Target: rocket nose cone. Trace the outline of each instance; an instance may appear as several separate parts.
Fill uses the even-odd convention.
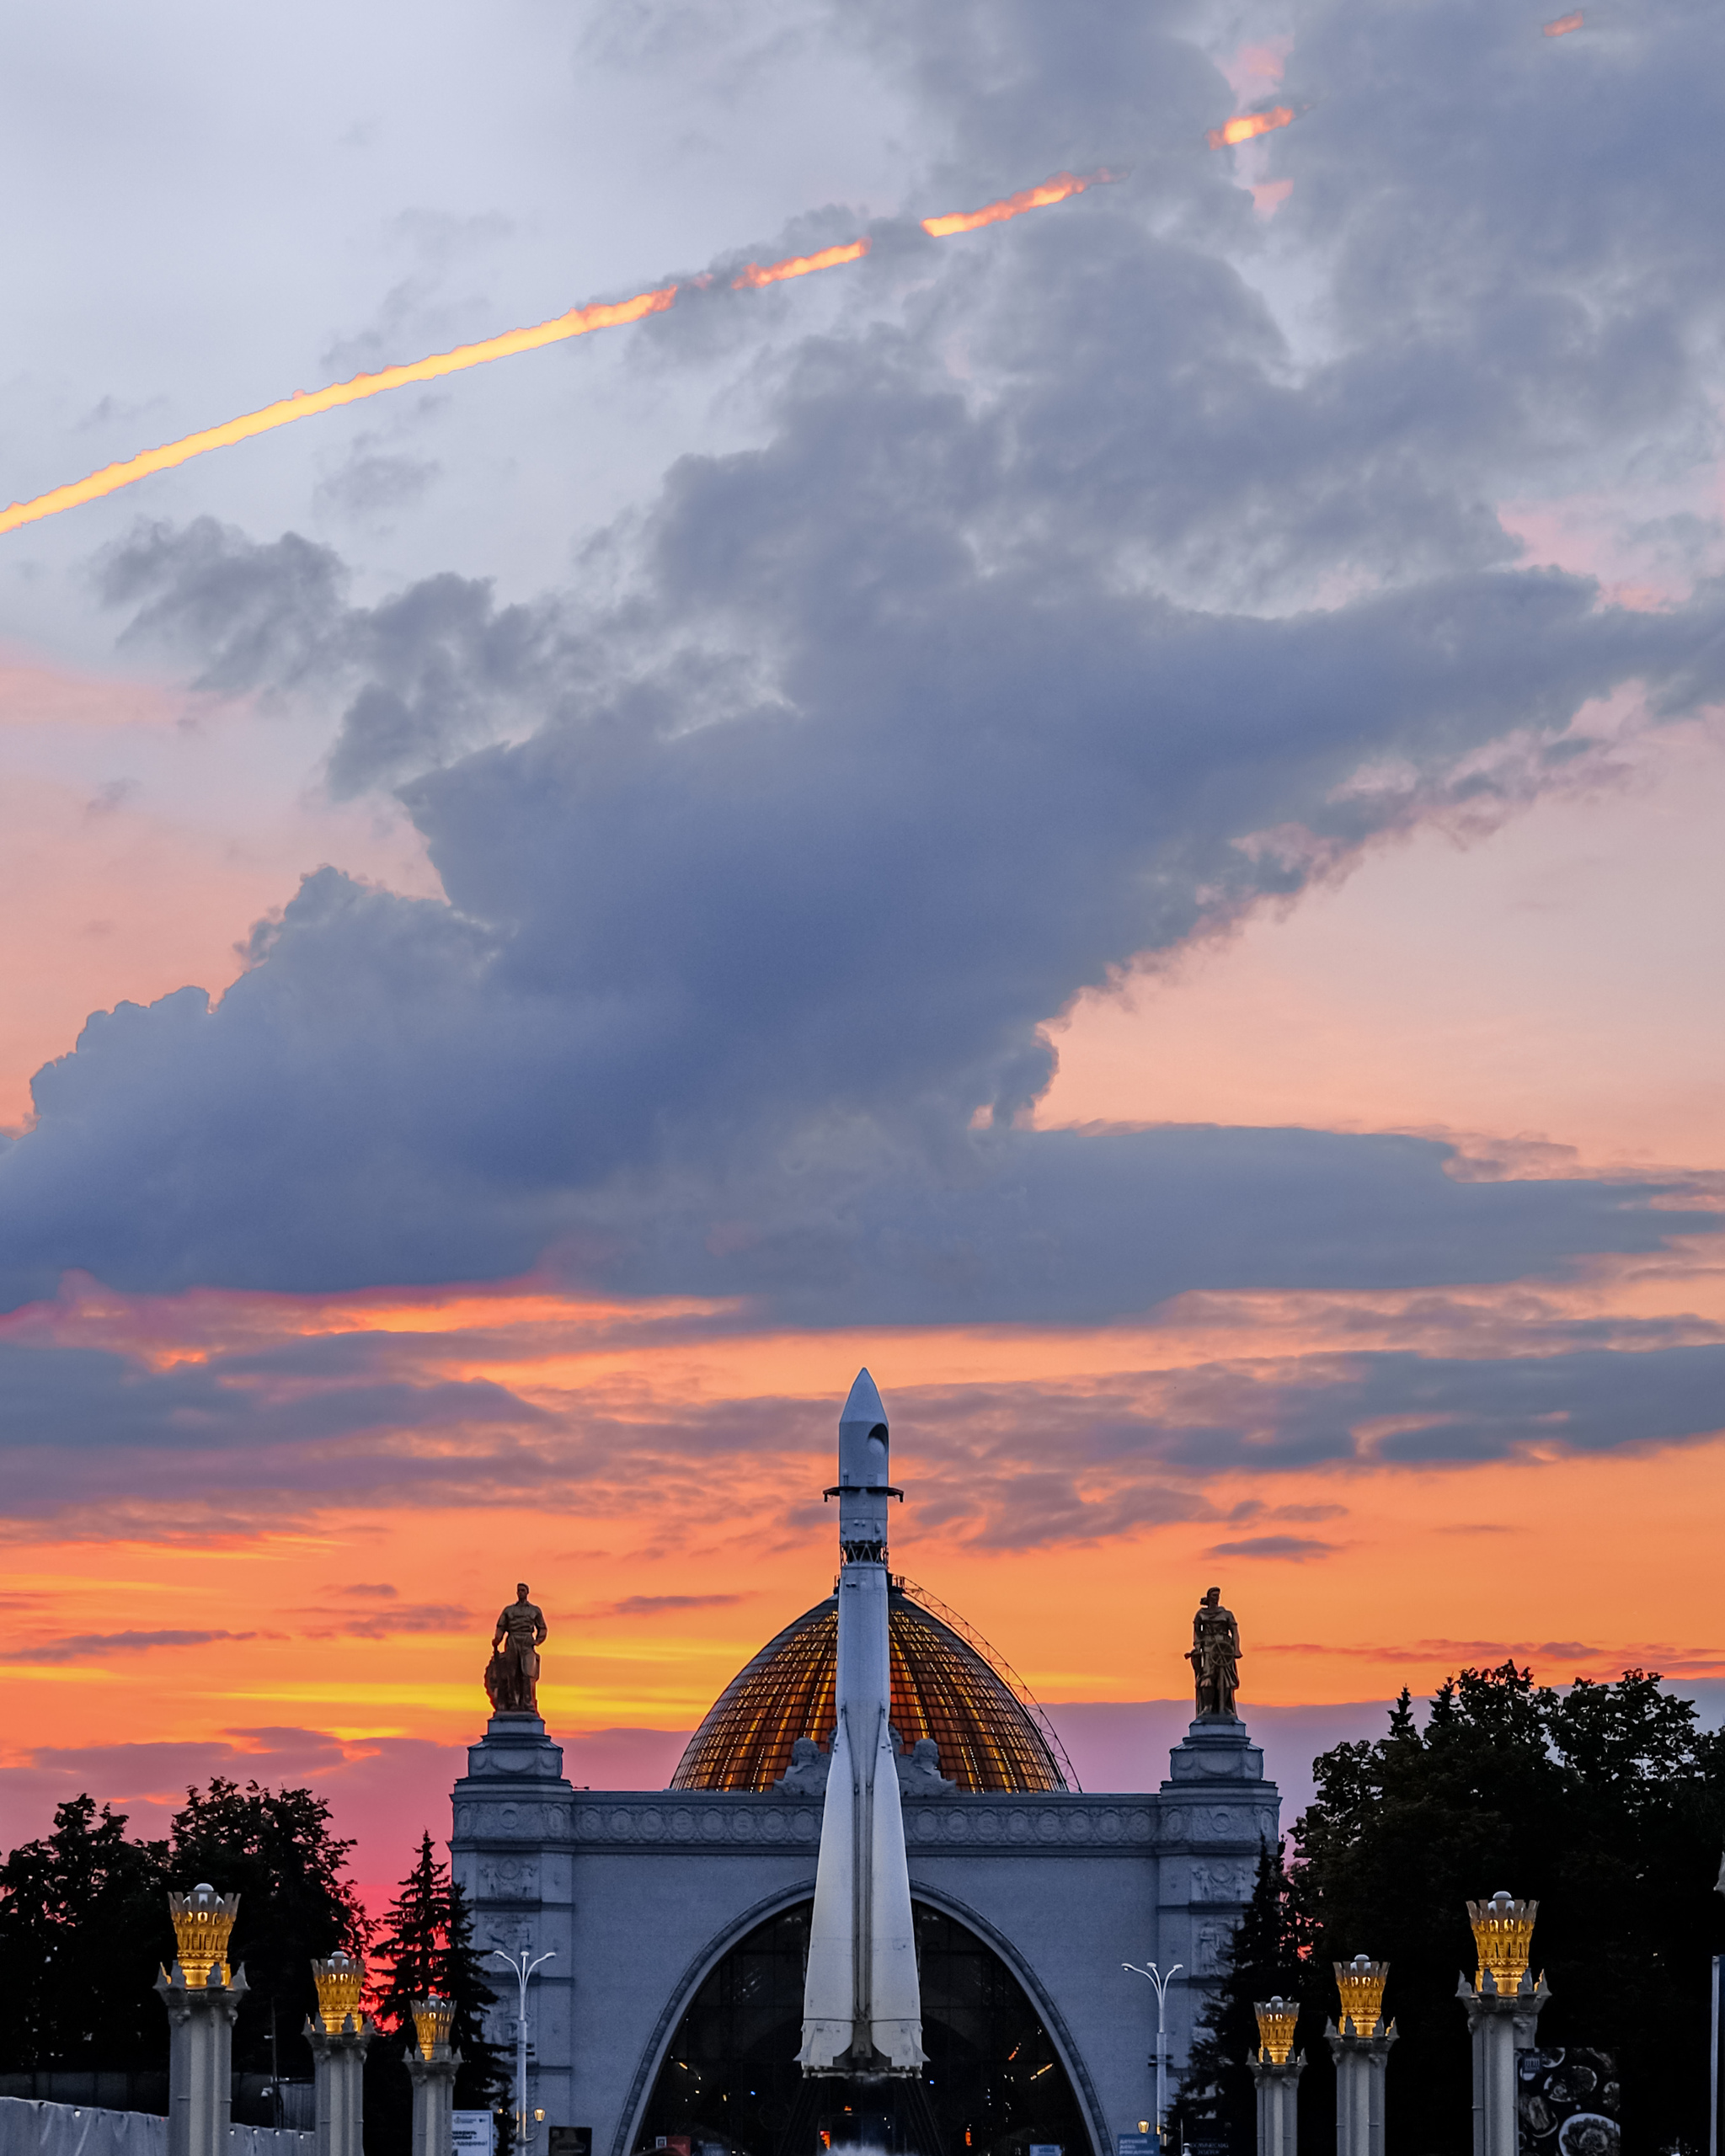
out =
[[[841,1427],[859,1423],[868,1428],[888,1422],[886,1412],[873,1379],[866,1367],[860,1370],[854,1382],[840,1417]]]

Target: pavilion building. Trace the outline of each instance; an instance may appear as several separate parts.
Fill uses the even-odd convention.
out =
[[[922,2156],[1108,2156],[1154,2116],[1156,2000],[1151,1986],[1123,1973],[1124,1962],[1181,1965],[1167,1998],[1171,2080],[1177,2082],[1229,1937],[1251,1894],[1260,1851],[1279,1834],[1279,1797],[1242,1721],[1212,1714],[1194,1720],[1156,1790],[1081,1791],[1050,1723],[1007,1665],[954,1612],[896,1574],[889,1595],[891,1705],[921,1991],[925,2089],[943,2147]],[[805,1961],[835,1704],[837,1594],[804,1613],[759,1651],[713,1702],[665,1790],[578,1790],[562,1775],[562,1753],[537,1715],[494,1715],[454,1791],[453,1870],[473,1904],[478,1945],[556,1956],[533,1978],[530,2105],[551,2124],[589,2129],[593,2156],[802,2156],[783,2146],[798,2093]],[[495,2038],[510,2042],[514,1986],[494,2010]]]

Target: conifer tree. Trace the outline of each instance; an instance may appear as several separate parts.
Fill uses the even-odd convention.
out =
[[[504,2050],[483,2037],[483,2010],[496,1999],[473,1941],[473,1919],[462,1888],[452,1881],[448,1864],[437,1858],[429,1830],[425,1830],[415,1860],[384,1919],[373,1951],[371,1966],[379,1992],[373,2014],[380,2030],[366,2067],[367,2140],[377,2156],[391,2156],[408,2145],[410,2085],[402,2061],[413,2038],[412,2003],[433,1993],[451,2000],[455,2009],[450,2045],[463,2057],[454,2093],[458,2109],[488,2109],[507,2079]]]
[[[1180,2143],[1224,2142],[1231,2151],[1250,2152],[1255,2142],[1256,2095],[1247,2062],[1259,2047],[1255,2004],[1277,1995],[1302,2003],[1295,2041],[1310,2055],[1323,2026],[1317,1999],[1302,1997],[1310,1976],[1301,1951],[1310,1927],[1300,1911],[1284,1869],[1282,1845],[1261,1850],[1252,1897],[1226,1951],[1221,1980],[1202,2015],[1178,2107]]]

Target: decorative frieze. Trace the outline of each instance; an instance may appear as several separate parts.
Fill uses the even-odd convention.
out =
[[[763,1796],[697,1796],[691,1801],[608,1794],[602,1801],[577,1797],[562,1826],[576,1854],[602,1849],[763,1853],[778,1849],[812,1852],[820,1844],[820,1808]],[[1152,1853],[1159,1840],[1155,1801],[1125,1805],[1065,1796],[1025,1802],[949,1796],[905,1804],[906,1842],[914,1853],[948,1849],[1005,1854],[1036,1848],[1099,1854]],[[457,1822],[457,1835],[489,1844],[515,1836],[508,1806],[463,1806]]]
[[[535,1895],[524,1871],[496,1868],[510,1861],[530,1864],[529,1851],[558,1846],[575,1853],[607,1849],[731,1851],[811,1850],[819,1845],[821,1807],[775,1794],[576,1793],[565,1801],[525,1801],[488,1789],[478,1801],[470,1780],[462,1789],[454,1817],[457,1841],[496,1852],[500,1843],[524,1845],[518,1860],[489,1854],[481,1889],[483,1899]],[[1077,1793],[1023,1800],[954,1795],[905,1802],[906,1842],[913,1851],[962,1850],[1002,1853],[1036,1847],[1104,1854],[1216,1846],[1217,1860],[1201,1860],[1191,1868],[1189,1899],[1235,1904],[1250,1897],[1251,1872],[1226,1860],[1224,1844],[1241,1852],[1274,1837],[1275,1814],[1256,1805],[1092,1799]]]

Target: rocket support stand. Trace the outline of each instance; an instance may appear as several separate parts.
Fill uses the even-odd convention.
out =
[[[232,2034],[238,2002],[248,1990],[243,1969],[236,1971],[231,1983],[189,1986],[178,1960],[171,1974],[159,1971],[154,1987],[162,1999],[170,2022],[169,2102],[167,2156],[230,2156]]]

